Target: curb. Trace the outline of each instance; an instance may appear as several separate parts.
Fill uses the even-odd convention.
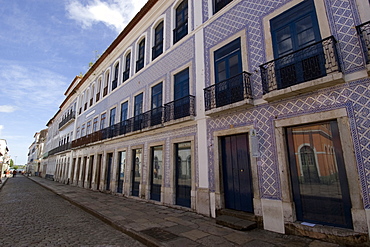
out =
[[[51,188],[29,177],[25,177],[27,178],[41,186],[57,195],[66,200],[75,206],[94,216],[115,229],[125,234],[138,241],[147,246],[153,247],[157,247],[164,246],[157,241],[139,232],[138,232],[117,224],[109,218],[103,215],[98,212],[87,207],[73,200],[66,196],[55,191]]]

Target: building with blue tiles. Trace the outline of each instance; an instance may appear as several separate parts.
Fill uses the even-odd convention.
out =
[[[370,117],[370,78],[370,8],[368,0],[179,0],[167,1],[149,0],[146,4],[85,75],[75,78],[65,93],[65,100],[47,125],[49,129],[44,162],[44,173],[53,176],[55,180],[73,185],[182,208],[213,217],[229,212],[242,213],[265,229],[282,233],[308,234],[313,231],[328,236],[367,241],[370,223]]]

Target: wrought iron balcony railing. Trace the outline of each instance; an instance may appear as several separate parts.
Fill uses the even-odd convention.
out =
[[[195,96],[189,95],[174,101],[165,104],[164,109],[164,122],[166,122],[189,116],[195,116]]]
[[[48,155],[54,155],[54,154],[68,150],[71,148],[71,143],[69,142],[65,144],[64,144],[53,149],[48,152]]]
[[[336,44],[336,40],[331,36],[321,41],[293,52],[282,57],[261,65],[260,65],[262,81],[263,91],[264,94],[308,81],[323,77],[331,73],[341,71]]]
[[[356,27],[357,32],[360,37],[362,45],[366,59],[366,63],[369,64],[370,64],[370,21],[368,21]]]
[[[252,98],[252,95],[250,81],[250,74],[246,72],[242,73],[213,85],[204,89],[205,105],[205,111],[210,110],[219,107],[231,104],[237,102]]]
[[[165,106],[156,108],[113,125],[98,131],[92,133],[77,139],[73,141],[71,147],[74,148],[110,138],[122,135],[136,131],[140,131],[143,129],[156,126],[160,127],[166,122],[189,116],[195,116],[195,97],[190,95],[180,99],[166,104]]]
[[[69,122],[70,120],[75,119],[75,115],[76,115],[75,111],[71,111],[70,113],[66,115],[66,117],[62,119],[62,120],[59,124],[59,129],[61,128]]]

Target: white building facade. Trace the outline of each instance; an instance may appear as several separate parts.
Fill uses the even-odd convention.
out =
[[[369,32],[370,9],[368,1],[354,0],[264,0],[258,1],[234,0],[192,0],[162,1],[150,0],[84,76],[75,78],[65,93],[66,97],[58,112],[48,123],[49,133],[46,145],[45,159],[46,173],[58,181],[90,189],[109,192],[162,204],[176,206],[214,217],[225,209],[251,214],[267,230],[283,233],[317,231],[298,223],[305,222],[327,226],[323,231],[329,235],[337,235],[335,226],[346,229],[349,237],[358,234],[363,241],[368,235],[370,222],[369,205],[369,114]]]

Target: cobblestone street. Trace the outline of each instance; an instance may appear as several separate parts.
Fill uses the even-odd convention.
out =
[[[1,221],[0,222],[0,246],[133,246],[143,246],[141,243],[129,237],[75,206],[48,190],[30,180],[20,175],[15,178],[9,178],[5,186],[1,189],[0,194]]]

